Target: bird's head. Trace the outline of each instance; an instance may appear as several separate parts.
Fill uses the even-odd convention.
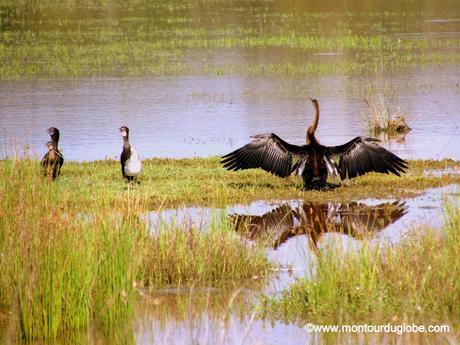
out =
[[[48,141],[46,144],[46,146],[49,151],[57,149],[56,148],[56,146],[54,142],[52,141]]]
[[[56,135],[59,135],[59,131],[58,129],[54,127],[51,127],[46,130],[48,134],[52,137]]]
[[[314,107],[314,108],[318,107],[318,101],[316,99],[308,98],[312,103]]]
[[[125,126],[123,126],[119,128],[119,131],[124,138],[128,136],[129,132],[129,128]]]

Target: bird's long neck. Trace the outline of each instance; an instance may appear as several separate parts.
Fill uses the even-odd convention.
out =
[[[312,124],[312,125],[309,126],[307,130],[306,140],[307,144],[309,144],[314,141],[316,141],[315,136],[315,132],[318,126],[319,118],[319,107],[317,103],[318,102],[313,102],[314,110],[314,120]]]
[[[128,148],[129,150],[130,146],[129,141],[129,136],[127,133],[127,135],[123,137],[123,146],[124,148]]]
[[[51,137],[51,138],[55,145],[56,151],[58,148],[58,146],[60,135],[58,131],[55,131]]]

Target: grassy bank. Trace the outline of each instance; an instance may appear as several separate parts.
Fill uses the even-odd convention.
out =
[[[413,232],[398,245],[382,245],[377,247],[365,242],[359,250],[348,249],[338,245],[327,246],[321,250],[312,278],[299,280],[278,298],[266,298],[263,302],[263,309],[266,314],[286,320],[328,324],[358,322],[380,321],[398,324],[405,322],[424,323],[442,322],[447,320],[455,326],[460,318],[460,285],[458,279],[460,272],[460,209],[458,205],[447,207],[445,222],[441,230],[420,228]]]
[[[349,201],[370,197],[375,198],[397,198],[417,195],[427,188],[437,187],[460,182],[460,174],[454,172],[460,164],[453,160],[431,161],[410,161],[410,170],[400,178],[393,175],[370,174],[345,182],[343,187],[325,192],[301,192],[302,181],[297,178],[281,179],[259,169],[234,172],[229,172],[222,168],[217,157],[203,159],[154,159],[144,160],[140,185],[129,188],[122,180],[118,161],[108,160],[84,163],[66,162],[62,170],[62,175],[53,186],[53,190],[61,195],[59,203],[63,209],[74,208],[81,210],[103,209],[109,208],[123,212],[125,207],[125,200],[129,197],[133,204],[148,211],[180,206],[209,206],[222,207],[229,204],[247,203],[255,200],[266,199],[284,199],[301,198],[308,202]],[[0,164],[0,171],[10,165],[11,161],[5,161]],[[445,170],[446,174],[430,175],[431,170],[439,172]],[[38,168],[39,164],[36,160],[26,163]],[[77,195],[78,199],[71,196]]]
[[[18,336],[27,339],[53,338],[60,335],[87,329],[91,322],[107,333],[127,326],[136,300],[136,286],[155,287],[168,283],[174,285],[198,282],[217,283],[222,280],[241,279],[265,275],[270,267],[262,248],[249,246],[233,234],[224,217],[216,216],[216,222],[205,233],[189,228],[175,227],[165,228],[151,236],[146,223],[142,221],[142,215],[148,207],[148,196],[135,189],[125,190],[126,186],[121,180],[121,189],[115,192],[124,194],[121,198],[115,198],[107,189],[107,184],[103,175],[112,164],[100,164],[102,170],[96,170],[91,181],[82,181],[71,173],[57,183],[51,183],[41,176],[38,162],[33,160],[9,160],[0,162],[1,179],[0,188],[0,307],[16,316]],[[73,189],[90,182],[87,190]],[[100,185],[93,179],[100,173],[99,179]],[[75,168],[80,169],[79,164],[71,163]]]

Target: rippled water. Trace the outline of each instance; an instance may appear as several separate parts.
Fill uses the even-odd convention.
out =
[[[0,83],[0,106],[1,154],[4,155],[16,145],[32,144],[32,151],[40,155],[46,151],[44,145],[49,137],[44,130],[53,125],[61,130],[60,145],[67,159],[83,161],[118,157],[123,143],[117,129],[126,124],[131,130],[131,141],[144,158],[161,157],[185,157],[221,155],[249,141],[249,135],[268,132],[274,132],[293,143],[303,144],[306,126],[312,121],[312,109],[306,97],[317,97],[320,103],[321,115],[317,136],[324,145],[342,144],[356,136],[367,135],[367,127],[362,115],[368,110],[360,95],[349,91],[365,89],[368,83],[383,83],[375,78],[350,78],[335,76],[301,80],[279,80],[268,78],[165,77],[137,79],[87,79],[75,81],[53,80],[38,82]],[[439,159],[444,157],[460,159],[460,111],[460,73],[458,69],[445,67],[418,72],[394,75],[385,78],[397,91],[392,103],[393,111],[398,107],[408,115],[407,120],[412,129],[402,143],[392,142],[386,145],[405,158]]]
[[[5,73],[0,80],[12,74],[20,80],[0,82],[0,158],[28,144],[32,153],[42,156],[48,136],[44,131],[52,125],[61,129],[61,147],[66,159],[83,161],[119,157],[122,143],[117,129],[124,124],[130,127],[132,142],[144,157],[185,157],[221,155],[249,141],[249,135],[273,131],[292,143],[304,143],[306,125],[311,122],[312,110],[307,97],[319,99],[322,114],[317,135],[323,144],[340,145],[356,136],[367,135],[367,126],[363,116],[368,110],[363,100],[371,86],[377,101],[386,84],[389,90],[384,97],[392,113],[400,108],[412,130],[403,141],[385,144],[405,158],[460,158],[460,68],[460,7],[456,1],[396,1],[348,1],[344,3],[291,1],[199,2],[164,2],[141,5],[127,0],[122,7],[111,1],[106,7],[86,7],[47,6],[54,1],[44,1],[45,10],[30,11],[21,20],[20,11],[1,7],[0,43],[4,44],[0,57]],[[84,73],[85,67],[93,77],[67,78],[49,77],[47,73],[63,70],[63,76]],[[39,71],[43,68],[44,75],[31,78],[19,78],[26,70]],[[171,72],[167,67],[182,64],[187,68]],[[164,73],[152,72],[159,64],[165,68]],[[17,49],[7,53],[6,49],[17,45]]]

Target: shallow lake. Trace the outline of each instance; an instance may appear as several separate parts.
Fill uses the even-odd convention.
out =
[[[364,3],[357,1],[340,4],[293,1],[288,2],[167,2],[145,6],[127,1],[124,8],[115,3],[102,7],[69,8],[49,5],[20,17],[5,17],[0,37],[5,49],[0,51],[0,127],[0,157],[19,151],[26,145],[33,154],[43,155],[48,137],[45,130],[53,125],[61,130],[61,147],[66,159],[83,161],[119,157],[122,144],[118,129],[123,124],[131,128],[131,141],[143,157],[186,157],[220,155],[248,142],[250,135],[272,132],[293,143],[303,144],[307,125],[312,121],[312,110],[307,98],[318,98],[322,110],[317,137],[325,145],[341,144],[355,137],[369,134],[364,116],[370,112],[363,99],[374,95],[377,105],[383,96],[384,110],[406,114],[408,125],[413,129],[404,138],[384,144],[405,158],[460,158],[460,67],[460,8],[458,2],[387,2],[371,1]],[[172,72],[168,66],[185,66]],[[15,12],[5,7],[4,15]]]
[[[456,1],[350,1],[346,2],[282,1],[165,1],[151,4],[128,0],[122,5],[110,0],[105,6],[66,8],[44,0],[44,8],[22,17],[6,17],[8,6],[0,8],[0,158],[24,151],[41,157],[49,137],[45,130],[53,125],[61,130],[60,147],[66,159],[81,161],[119,158],[123,142],[117,129],[124,124],[130,128],[130,140],[143,158],[166,157],[205,157],[225,154],[249,141],[252,134],[273,132],[295,145],[304,143],[305,131],[312,120],[312,109],[308,97],[319,99],[321,114],[317,137],[324,145],[339,145],[357,136],[368,135],[366,116],[369,110],[363,98],[375,97],[389,113],[402,112],[412,130],[396,140],[383,139],[383,145],[405,159],[460,159],[460,3]],[[261,201],[248,205],[229,206],[225,211],[240,228],[235,234],[251,241],[264,241],[269,257],[282,268],[266,280],[256,278],[243,282],[229,282],[220,287],[168,287],[153,291],[140,291],[139,303],[130,332],[123,343],[194,344],[328,344],[327,334],[307,334],[300,325],[257,319],[249,307],[260,293],[278,294],[297,278],[309,274],[316,258],[316,249],[329,241],[339,240],[357,246],[364,237],[376,242],[397,241],[416,224],[440,225],[442,214],[442,195],[457,192],[458,187],[450,186],[408,200],[361,200],[351,204],[304,204],[301,200]],[[170,210],[145,216],[154,230],[161,218],[166,224],[172,219],[205,228],[212,209]],[[351,334],[348,343],[391,343],[401,341],[396,335],[355,338]],[[112,343],[111,339],[85,335],[80,343]],[[0,339],[8,339],[9,330],[0,326]],[[445,339],[431,335],[433,344]]]
[[[30,143],[32,152],[42,155],[49,137],[45,130],[52,125],[61,130],[60,146],[67,159],[83,161],[119,157],[123,143],[117,128],[125,124],[130,128],[130,140],[144,158],[163,157],[185,157],[222,155],[248,142],[251,135],[272,131],[291,143],[303,144],[306,128],[312,122],[312,109],[307,97],[315,97],[319,100],[321,115],[317,136],[322,143],[328,145],[339,145],[357,136],[368,135],[364,115],[368,110],[360,94],[349,94],[350,87],[366,88],[367,83],[383,83],[371,77],[349,79],[342,76],[307,78],[303,80],[279,80],[259,77],[255,78],[167,77],[143,78],[87,79],[75,81],[52,80],[31,83],[23,82],[0,84],[0,104],[1,154]],[[388,76],[384,79],[394,87],[396,96],[391,104],[394,111],[398,107],[407,113],[407,121],[412,129],[401,142],[392,141],[383,144],[404,158],[435,159],[447,158],[460,159],[460,86],[460,71],[456,66]]]

